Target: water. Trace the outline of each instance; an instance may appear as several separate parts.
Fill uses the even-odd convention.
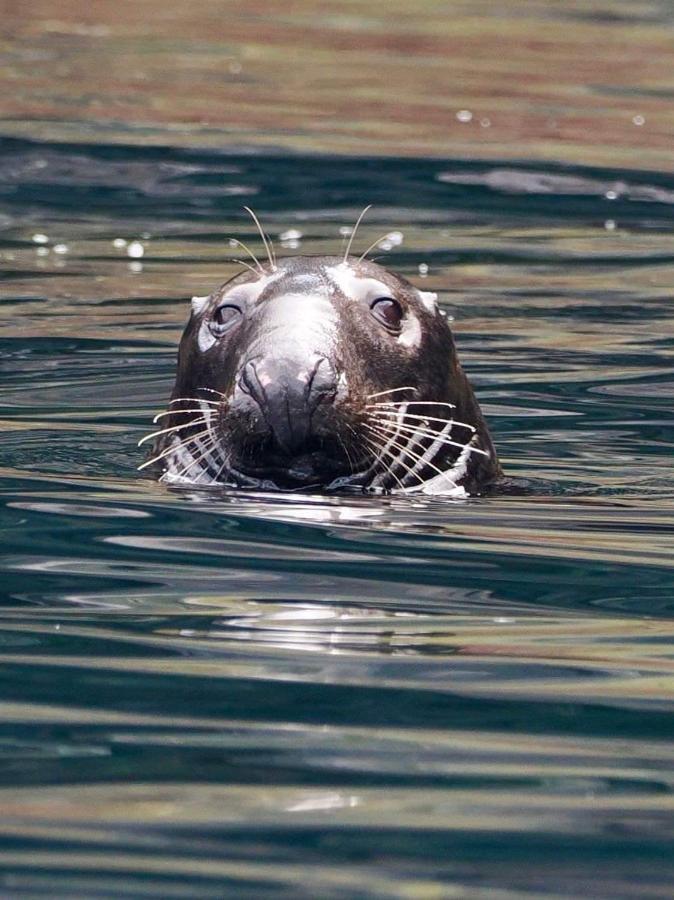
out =
[[[88,898],[490,898],[670,898],[674,873],[672,773],[673,506],[674,206],[672,81],[674,16],[667,2],[391,0],[386,4],[313,4],[115,2],[10,3],[0,22],[0,423],[0,830],[0,897]],[[523,490],[464,502],[415,498],[289,496],[167,489],[135,472],[145,455],[135,445],[167,401],[189,296],[206,293],[237,271],[230,236],[260,246],[243,204],[258,210],[283,253],[334,254],[365,203],[374,203],[357,241],[360,250],[388,231],[403,235],[375,251],[385,263],[441,297],[507,472]]]
[[[0,145],[2,443],[0,447],[3,553],[0,647],[1,877],[3,896],[165,897],[669,897],[672,877],[672,683],[674,499],[672,410],[674,177],[656,173],[453,160],[349,159],[4,140]],[[386,264],[440,294],[508,474],[529,485],[529,492],[460,502],[403,498],[291,496],[169,490],[134,472],[144,454],[134,446],[168,398],[188,296],[205,293],[236,271],[228,236],[257,242],[242,204],[254,204],[274,237],[293,229],[302,233],[287,253],[332,253],[366,201],[376,205],[358,241],[364,249],[379,233],[401,230],[403,243],[381,253]],[[143,243],[143,258],[132,258],[114,239]]]

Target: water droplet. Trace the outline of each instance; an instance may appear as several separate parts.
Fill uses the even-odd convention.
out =
[[[127,246],[127,242],[125,239],[121,238],[117,238],[112,241],[113,246],[117,249],[122,249]]]
[[[429,271],[429,267],[428,264],[424,263],[420,263],[418,266],[418,271],[421,277],[427,277]]]
[[[618,196],[617,192],[613,190],[609,190],[605,192],[605,198],[608,200],[616,200]]]
[[[299,241],[303,237],[303,233],[297,229],[289,229],[279,234],[279,239],[282,241]]]
[[[61,255],[69,253],[69,248],[66,244],[60,243],[53,246],[53,252]]]
[[[37,244],[47,244],[49,239],[47,235],[43,233],[37,233],[32,235],[32,241]]]
[[[139,259],[143,257],[145,252],[145,249],[143,245],[140,241],[132,241],[127,248],[127,255],[134,259]]]
[[[381,241],[377,244],[378,248],[387,251],[402,244],[404,239],[404,234],[400,231],[392,231],[384,236]]]
[[[636,126],[643,126],[645,123],[645,117],[642,115],[635,115],[632,119],[633,124]]]
[[[469,123],[473,118],[473,114],[470,110],[462,109],[457,112],[456,115],[457,120],[462,123]]]
[[[143,272],[143,264],[138,261],[133,261],[128,264],[129,271],[135,274]]]
[[[46,256],[49,254],[49,250],[47,247],[43,246],[38,246],[36,249],[36,254],[39,256]]]
[[[609,219],[604,222],[604,227],[607,231],[611,231],[615,230],[617,226],[615,220]]]
[[[350,236],[353,230],[352,227],[348,226],[342,226],[339,228],[339,232],[340,236],[345,237]]]
[[[489,128],[491,125],[491,120],[487,117],[483,117],[485,118],[480,119],[480,126],[484,128]]]

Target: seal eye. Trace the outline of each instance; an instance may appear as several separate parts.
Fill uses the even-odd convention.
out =
[[[388,297],[382,297],[373,301],[370,307],[372,313],[375,318],[390,331],[399,332],[401,328],[401,323],[403,315],[403,311],[400,305],[395,299]]]
[[[231,304],[224,304],[216,309],[212,316],[211,327],[214,332],[219,335],[224,333],[236,324],[242,315],[242,311],[238,306]]]

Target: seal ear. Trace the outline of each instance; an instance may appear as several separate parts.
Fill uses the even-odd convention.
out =
[[[210,298],[210,294],[205,296],[196,296],[192,297],[191,301],[191,305],[193,314],[197,315],[201,313],[205,307],[207,303]]]
[[[418,295],[426,309],[435,315],[438,311],[438,307],[437,303],[438,299],[438,295],[434,292],[427,292],[418,290]]]

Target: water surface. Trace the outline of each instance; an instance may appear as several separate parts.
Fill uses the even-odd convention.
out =
[[[392,1],[384,5],[194,1],[189,4],[26,0],[4,5],[0,19],[0,535],[0,893],[3,897],[290,898],[669,898],[672,894],[672,682],[674,501],[673,448],[674,16],[666,0]],[[375,204],[358,239],[359,249],[392,232],[373,253],[424,289],[439,291],[507,472],[531,490],[463,502],[417,498],[333,497],[171,490],[135,473],[144,456],[135,446],[167,399],[189,296],[206,293],[237,271],[232,236],[260,247],[243,204],[257,208],[282,253],[333,254],[365,203]]]
[[[259,897],[669,897],[672,877],[673,396],[672,243],[674,177],[635,170],[418,159],[363,159],[6,141],[0,142],[1,475],[3,554],[0,631],[1,889],[8,896]],[[204,294],[237,270],[229,237],[257,241],[242,204],[254,205],[284,253],[334,253],[365,202],[375,205],[359,239],[363,249],[381,233],[401,232],[375,252],[420,286],[440,293],[508,474],[532,482],[533,492],[464,501],[400,498],[293,496],[170,490],[134,473],[144,454],[134,447],[170,394],[178,339],[192,294]],[[144,256],[129,257],[131,241],[142,243]]]

